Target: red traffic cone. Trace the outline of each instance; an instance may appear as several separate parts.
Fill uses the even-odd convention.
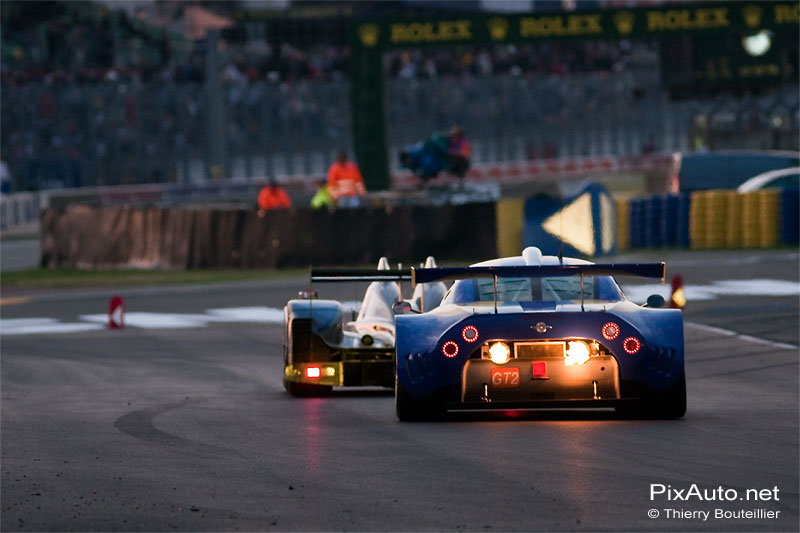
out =
[[[119,329],[124,328],[124,304],[122,298],[115,294],[111,299],[109,305],[109,329]]]
[[[677,275],[672,278],[671,285],[671,296],[669,306],[671,308],[683,309],[686,304],[686,299],[684,293],[682,276]]]

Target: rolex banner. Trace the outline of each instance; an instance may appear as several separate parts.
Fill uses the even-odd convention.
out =
[[[741,31],[768,29],[775,31],[784,30],[797,33],[800,20],[800,3],[792,2],[765,3],[759,2],[715,2],[706,4],[673,3],[655,8],[636,8],[617,10],[583,11],[556,13],[503,15],[498,14],[419,20],[384,20],[356,23],[354,44],[358,47],[371,48],[389,48],[439,44],[512,43],[543,39],[570,38],[603,38],[616,39],[634,37],[657,37],[689,32],[706,32],[712,30]]]

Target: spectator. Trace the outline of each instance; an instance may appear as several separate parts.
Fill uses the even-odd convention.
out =
[[[403,167],[411,170],[424,182],[437,176],[440,171],[448,169],[448,153],[449,141],[446,136],[440,133],[434,133],[428,139],[419,142],[407,148],[400,153],[400,160]]]
[[[449,138],[448,145],[448,154],[451,173],[461,178],[465,176],[470,164],[470,155],[471,151],[470,144],[461,128],[457,125],[452,127]]]
[[[340,151],[337,157],[337,161],[332,164],[328,172],[327,187],[330,194],[335,204],[340,207],[357,207],[361,204],[362,198],[366,193],[366,191],[361,173],[356,164],[349,160],[346,152]]]
[[[424,181],[436,177],[440,171],[447,171],[460,178],[464,177],[469,167],[470,153],[470,144],[461,128],[456,125],[446,134],[439,132],[433,133],[430,137],[403,150],[400,154],[400,161],[402,166],[411,170]]]
[[[327,183],[323,180],[320,180],[318,184],[318,188],[311,200],[311,207],[314,209],[320,209],[324,207],[331,209],[333,206],[333,199],[329,191]]]
[[[0,160],[0,193],[6,194],[11,192],[11,175],[8,166],[4,160]]]
[[[260,190],[258,197],[259,216],[263,216],[266,210],[275,209],[287,209],[291,207],[291,201],[284,189],[279,186],[273,178],[269,184]]]

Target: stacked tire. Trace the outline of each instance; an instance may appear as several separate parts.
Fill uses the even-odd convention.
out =
[[[714,249],[724,248],[726,244],[726,224],[728,219],[727,206],[727,195],[736,193],[731,191],[719,190],[710,190],[704,192],[706,204],[705,238],[706,247]]]

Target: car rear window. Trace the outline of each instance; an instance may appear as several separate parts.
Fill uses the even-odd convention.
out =
[[[522,302],[535,301],[568,302],[581,300],[581,279],[577,276],[526,278],[497,278],[497,302]],[[494,301],[494,280],[490,278],[478,278],[456,281],[448,292],[444,303],[461,304],[465,303]],[[618,301],[624,298],[614,279],[609,276],[585,276],[583,284],[583,301]]]

